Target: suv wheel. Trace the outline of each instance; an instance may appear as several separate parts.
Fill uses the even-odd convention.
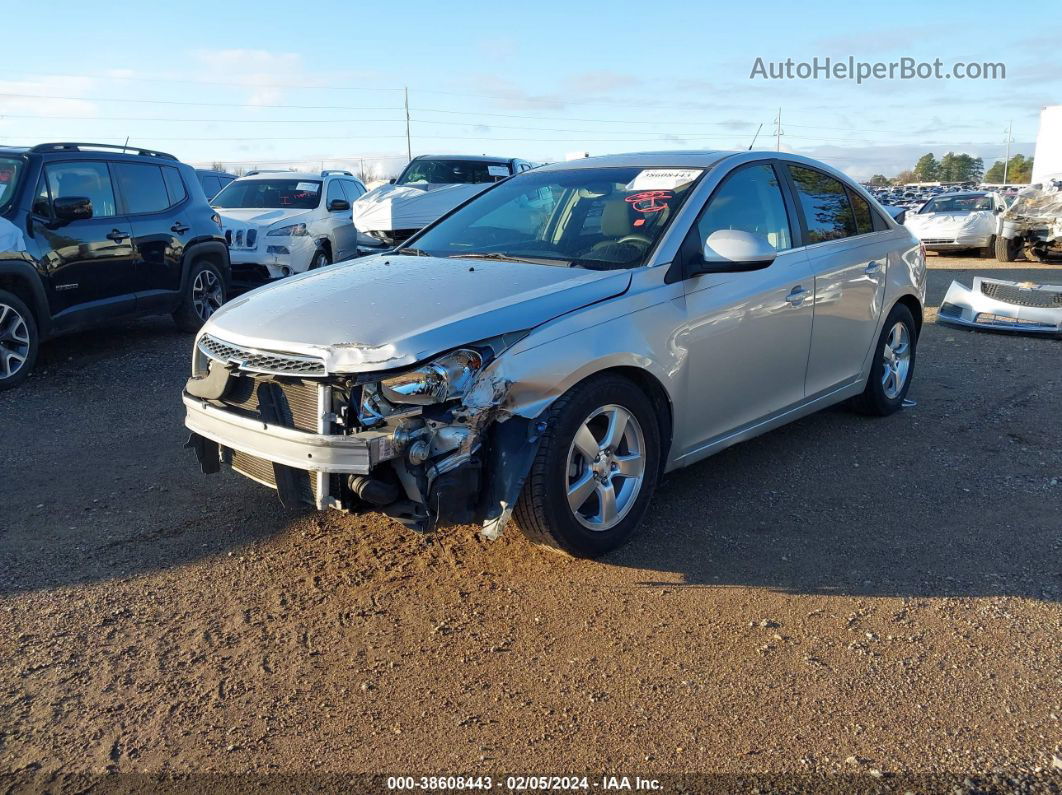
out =
[[[195,333],[211,315],[225,303],[225,289],[222,275],[214,265],[208,262],[200,262],[193,265],[181,304],[173,314],[174,321],[181,331]]]
[[[597,557],[626,543],[640,525],[656,486],[661,444],[656,414],[646,394],[629,380],[608,374],[585,382],[554,402],[541,444],[514,512],[516,523],[531,540],[576,557]]]
[[[892,414],[901,407],[910,385],[916,359],[917,332],[913,317],[909,309],[902,304],[897,304],[888,315],[875,350],[872,367],[864,392],[853,400],[852,405],[858,412],[870,415],[885,416]]]
[[[22,300],[9,292],[0,290],[0,390],[8,389],[16,386],[28,377],[34,366],[39,346],[39,335],[34,316]]]

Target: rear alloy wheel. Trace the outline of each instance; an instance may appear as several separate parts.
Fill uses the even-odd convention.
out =
[[[27,378],[32,370],[36,359],[39,344],[38,331],[34,317],[23,301],[16,296],[5,291],[0,291],[0,390],[9,389],[19,384]]]
[[[179,309],[173,313],[174,320],[180,330],[191,333],[196,332],[225,302],[225,288],[223,278],[215,266],[208,262],[202,262],[194,265],[188,279],[185,296]]]
[[[595,558],[624,544],[639,527],[657,483],[661,444],[657,418],[650,400],[636,384],[618,375],[605,375],[585,381],[556,401],[551,409],[541,443],[514,512],[516,523],[531,540],[574,556]]]
[[[911,311],[902,304],[897,304],[888,315],[877,344],[869,377],[864,392],[853,400],[853,407],[862,413],[881,416],[892,414],[900,408],[910,386],[916,357],[917,331]]]

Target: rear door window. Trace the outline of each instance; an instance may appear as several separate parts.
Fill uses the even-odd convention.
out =
[[[144,214],[164,211],[171,205],[161,168],[157,165],[124,162],[113,164],[119,188],[127,214]]]
[[[162,170],[169,200],[170,206],[176,205],[181,202],[186,198],[187,194],[182,178],[178,169],[170,166],[163,166]]]
[[[866,234],[874,231],[870,206],[863,198],[854,192],[850,192],[849,196],[853,211],[856,228],[858,234]]]
[[[844,186],[839,180],[817,170],[790,164],[788,167],[796,186],[798,199],[807,226],[807,243],[812,244],[853,236],[858,233],[855,217]]]

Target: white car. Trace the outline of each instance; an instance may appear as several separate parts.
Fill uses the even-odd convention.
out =
[[[318,173],[303,173],[288,171],[267,171],[253,172],[232,182],[213,198],[211,203],[220,215],[225,236],[228,243],[234,282],[249,284],[262,283],[355,257],[357,253],[357,235],[351,215],[352,203],[366,193],[365,185],[348,171],[325,171]]]
[[[999,195],[991,192],[966,192],[940,195],[928,201],[916,212],[910,212],[906,215],[905,226],[918,237],[928,251],[938,251],[970,249],[980,249],[984,256],[994,256],[994,243],[998,225],[998,215],[1006,205]]]
[[[422,228],[502,179],[532,169],[532,163],[515,158],[450,155],[423,155],[412,159],[398,178],[374,189],[353,204],[353,220],[359,232],[359,253],[378,253],[398,245]]]

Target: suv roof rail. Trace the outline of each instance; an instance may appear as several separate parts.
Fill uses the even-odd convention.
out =
[[[177,157],[169,153],[143,148],[138,146],[69,142],[56,142],[52,143],[41,143],[28,150],[33,153],[64,151],[83,151],[95,149],[114,150],[125,153],[162,158],[177,161]]]
[[[326,169],[321,171],[321,176],[324,177],[332,175],[336,175],[355,176],[349,170],[337,169]]]
[[[292,173],[293,169],[255,169],[247,172],[242,176],[250,176],[267,173]]]

